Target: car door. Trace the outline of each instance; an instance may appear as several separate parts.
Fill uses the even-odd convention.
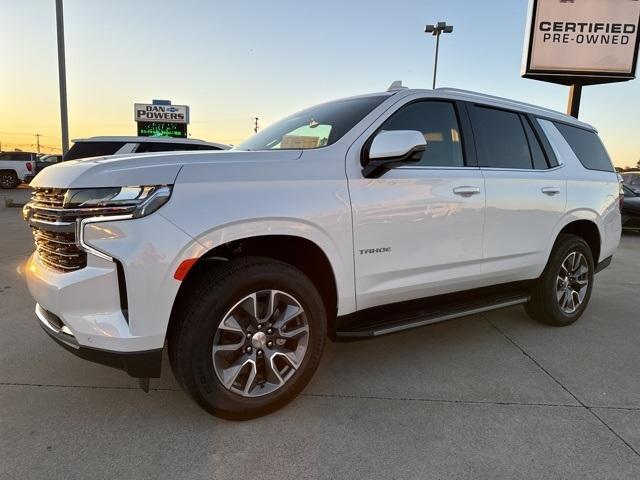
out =
[[[566,183],[562,166],[558,164],[542,130],[533,116],[485,105],[470,106],[472,123],[479,165],[485,180],[486,198],[486,215],[483,244],[483,276],[491,283],[501,283],[534,278],[539,275],[547,260],[547,255],[557,224],[565,209],[566,201]]]
[[[408,102],[377,120],[347,154],[349,191],[352,205],[357,308],[361,309],[473,287],[480,274],[482,255],[482,236],[485,206],[483,177],[475,164],[472,142],[468,140],[463,127],[469,129],[464,104],[440,99],[420,99]],[[389,130],[417,130],[425,137],[427,147],[419,162],[393,168],[379,178],[363,178],[360,162],[361,154],[377,133]]]

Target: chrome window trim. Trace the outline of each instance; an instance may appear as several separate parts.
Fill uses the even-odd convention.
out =
[[[479,170],[479,167],[475,166],[437,166],[415,165],[416,166],[408,165],[403,165],[393,168],[399,170]]]
[[[438,167],[440,166],[408,165],[404,165],[393,168],[395,170],[471,170],[494,171],[532,172],[538,172],[542,173],[551,172],[564,168],[565,164],[561,163],[555,167],[544,169],[533,169],[535,168],[523,169],[492,167],[470,166],[455,167],[453,166],[446,166]]]
[[[541,172],[539,173],[552,172],[565,167],[564,163],[560,163],[555,167],[544,169],[536,169],[532,168],[526,169],[508,168],[494,167],[484,167],[480,166],[479,169],[486,171],[502,171],[525,172]]]

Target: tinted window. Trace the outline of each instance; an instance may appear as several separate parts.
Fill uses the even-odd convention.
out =
[[[632,186],[640,185],[640,175],[639,175],[625,174],[627,175],[622,175],[623,181],[624,184],[629,185],[634,185]]]
[[[149,152],[184,151],[201,150],[221,150],[217,147],[199,144],[172,143],[164,142],[145,142],[140,144],[136,150],[136,153]]]
[[[593,170],[609,171],[613,173],[614,169],[604,146],[595,132],[572,126],[565,124],[553,122],[554,124],[561,133],[576,155],[585,168]]]
[[[381,131],[406,130],[416,130],[422,133],[427,144],[426,150],[418,164],[429,166],[451,166],[462,167],[464,163],[460,132],[454,106],[450,102],[430,101],[423,101],[410,104],[403,107],[389,118],[381,127]]]
[[[336,101],[323,104],[304,110],[286,118],[261,131],[236,147],[237,150],[303,149],[318,148],[335,143],[339,139],[376,107],[389,97],[387,95],[377,95]]]
[[[547,169],[549,166],[544,152],[527,119],[521,117],[522,121],[529,144],[530,149],[530,153],[533,161],[533,165],[535,169]]]
[[[91,157],[109,155],[115,154],[120,148],[125,145],[125,142],[78,142],[74,144],[63,158],[65,160],[71,160]]]
[[[515,113],[496,109],[475,106],[473,110],[473,125],[480,166],[500,168],[532,169],[532,162],[529,147],[523,126],[519,115]]]
[[[0,154],[0,160],[7,161],[7,160],[22,161],[30,161],[35,158],[35,154],[28,152],[4,152]]]

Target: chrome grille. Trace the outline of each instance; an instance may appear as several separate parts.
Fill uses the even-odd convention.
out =
[[[76,244],[76,211],[63,209],[66,190],[60,189],[39,188],[34,191],[28,207],[30,211],[29,223],[33,233],[37,254],[44,265],[53,270],[61,272],[70,272],[86,267],[87,261],[87,254]]]
[[[39,188],[32,193],[31,204],[34,208],[42,207],[43,208],[62,208],[64,203],[64,198],[66,193],[66,189],[43,188]]]

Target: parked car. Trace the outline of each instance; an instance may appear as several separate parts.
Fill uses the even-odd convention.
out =
[[[640,172],[627,172],[620,174],[623,180],[623,184],[636,193],[640,193]]]
[[[195,139],[183,138],[149,137],[127,136],[98,136],[82,139],[73,140],[74,144],[64,156],[64,161],[90,157],[120,154],[185,150],[226,150],[232,147],[228,145]]]
[[[624,196],[622,208],[622,228],[627,229],[640,230],[640,194],[625,185],[623,185]]]
[[[48,154],[40,156],[36,160],[36,167],[35,172],[36,174],[45,168],[49,166],[53,165],[62,161],[62,155],[58,154]]]
[[[23,212],[34,232],[37,248],[25,270],[40,324],[53,339],[80,357],[124,369],[148,389],[148,378],[160,376],[163,347],[167,344],[170,364],[180,384],[199,405],[216,415],[235,419],[255,417],[284,405],[302,390],[318,366],[326,339],[349,340],[373,337],[498,308],[522,305],[533,319],[556,327],[572,324],[585,312],[591,296],[595,273],[608,266],[620,240],[619,180],[594,127],[561,113],[510,100],[453,89],[413,90],[392,87],[389,91],[325,103],[284,118],[230,151],[108,157],[46,168],[34,181],[35,193]]]
[[[17,188],[23,182],[30,182],[35,174],[35,167],[37,154],[33,152],[23,152],[0,152],[0,188],[5,189]]]

